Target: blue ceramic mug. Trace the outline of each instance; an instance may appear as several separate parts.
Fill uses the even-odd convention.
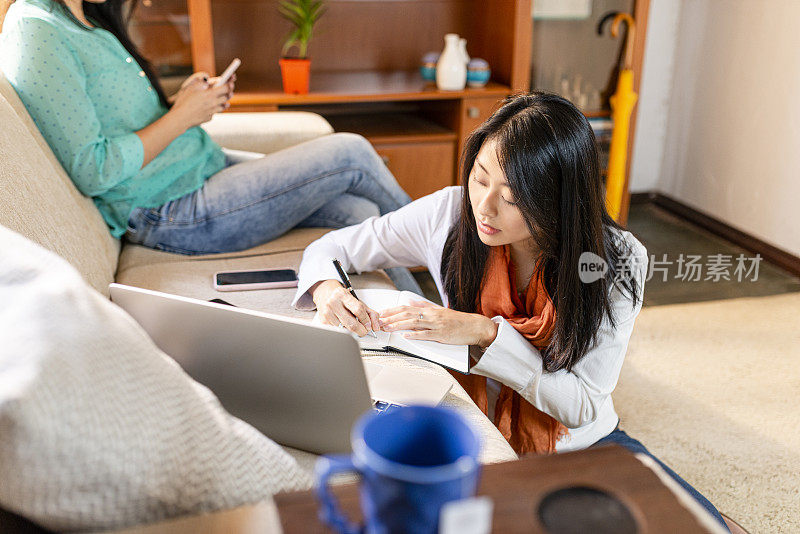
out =
[[[351,433],[353,455],[323,456],[316,464],[316,493],[321,506],[319,519],[338,532],[353,533],[437,533],[440,511],[444,503],[475,496],[480,471],[479,454],[481,445],[479,436],[466,421],[454,411],[438,407],[414,406],[396,409],[387,413],[367,413],[358,420]],[[360,495],[365,525],[354,524],[344,516],[328,487],[328,480],[334,475],[346,472],[356,473],[361,476]]]

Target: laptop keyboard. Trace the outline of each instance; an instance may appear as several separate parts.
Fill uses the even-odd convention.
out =
[[[378,413],[387,413],[401,407],[400,405],[385,402],[375,400],[377,401],[373,401],[373,410]]]

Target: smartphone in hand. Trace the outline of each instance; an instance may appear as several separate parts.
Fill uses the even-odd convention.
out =
[[[219,87],[227,83],[238,68],[241,64],[241,60],[239,58],[235,58],[218,78],[213,87]]]

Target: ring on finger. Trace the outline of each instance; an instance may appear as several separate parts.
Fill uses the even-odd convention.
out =
[[[424,313],[420,312],[418,317],[421,322],[424,318],[423,314]]]

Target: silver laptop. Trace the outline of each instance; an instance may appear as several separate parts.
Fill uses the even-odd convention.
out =
[[[453,385],[451,379],[362,361],[355,335],[331,327],[311,324],[300,320],[118,284],[110,284],[111,299],[139,323],[162,351],[174,358],[190,376],[213,391],[228,412],[247,422],[278,443],[316,453],[346,452],[350,450],[350,430],[356,419],[366,411],[374,408],[373,398],[381,406],[411,404],[438,404]]]

